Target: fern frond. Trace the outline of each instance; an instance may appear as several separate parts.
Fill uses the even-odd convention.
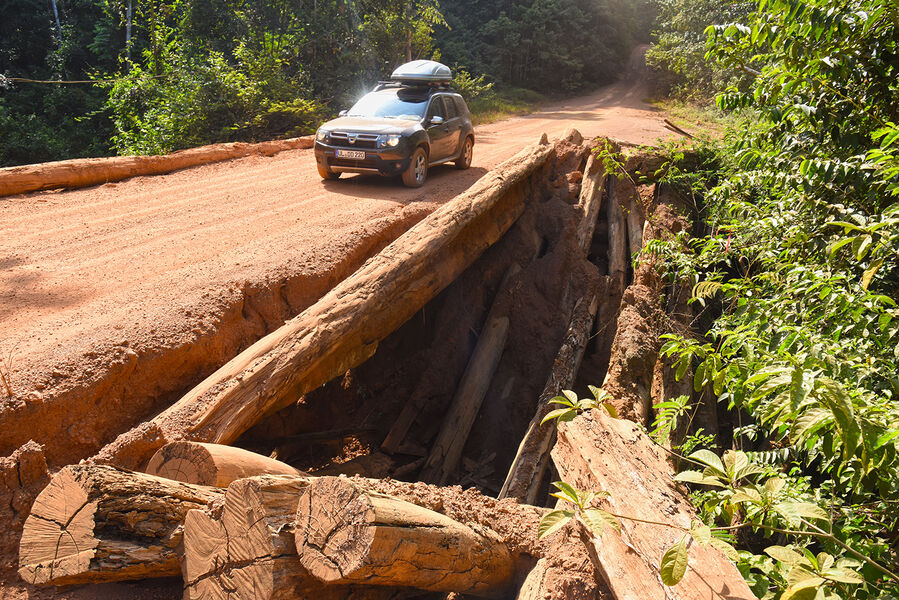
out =
[[[721,289],[722,285],[720,282],[714,281],[703,281],[698,283],[693,287],[692,294],[692,299],[704,299],[712,297]]]

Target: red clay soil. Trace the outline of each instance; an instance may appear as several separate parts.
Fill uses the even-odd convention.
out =
[[[286,151],[271,157],[254,156],[154,177],[141,177],[81,190],[46,192],[0,199],[0,319],[2,368],[9,373],[11,396],[0,402],[0,456],[9,454],[31,438],[44,445],[50,468],[79,460],[164,406],[258,338],[294,316],[435,207],[462,192],[488,170],[546,131],[557,136],[572,125],[588,136],[602,133],[645,144],[667,135],[660,117],[640,102],[642,87],[622,83],[534,114],[478,128],[474,167],[462,173],[448,167],[434,168],[424,189],[405,189],[392,180],[359,175],[324,184],[318,179],[311,150]]]

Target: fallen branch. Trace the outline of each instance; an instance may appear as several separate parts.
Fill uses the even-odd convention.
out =
[[[169,443],[159,450],[151,459],[145,472],[149,474],[187,483],[224,488],[236,480],[257,475],[272,474],[300,476],[304,473],[280,461],[236,447],[185,441]]]

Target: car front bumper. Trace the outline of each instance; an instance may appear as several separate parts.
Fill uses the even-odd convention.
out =
[[[315,157],[318,164],[334,172],[376,173],[387,176],[392,176],[402,173],[409,165],[411,158],[404,150],[402,143],[394,148],[359,148],[337,147],[316,141],[314,148]],[[337,150],[352,150],[365,152],[365,159],[337,158]]]

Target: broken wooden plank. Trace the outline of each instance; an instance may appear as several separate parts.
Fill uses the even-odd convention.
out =
[[[343,478],[330,477],[318,479],[304,490],[297,509],[296,526],[296,544],[300,563],[316,578],[327,583],[353,583],[410,587],[433,591],[453,592],[492,597],[498,596],[508,589],[514,572],[513,559],[496,534],[486,529],[478,531],[445,516],[391,496],[365,490]]]
[[[304,473],[280,461],[243,449],[231,446],[185,441],[178,441],[166,445],[154,454],[149,463],[146,472],[153,475],[187,483],[224,488],[236,480],[257,475],[274,474],[300,476]]]
[[[577,244],[586,257],[589,251],[602,205],[603,197],[606,192],[606,183],[608,179],[603,163],[591,153],[585,166],[578,206],[582,212],[582,217],[577,228]]]
[[[529,176],[545,163],[554,150],[544,139],[531,146],[480,179],[471,189],[426,217],[308,309],[234,358],[169,408],[149,422],[126,433],[103,449],[93,460],[134,467],[142,466],[165,443],[181,439],[229,444],[261,418],[292,403],[303,394],[314,389],[372,356],[379,342],[417,312],[468,267],[515,222],[524,209]]]
[[[611,417],[599,408],[558,426],[558,442],[552,452],[552,458],[562,480],[581,489],[607,492],[609,496],[601,507],[614,513],[650,522],[640,522],[625,518],[620,519],[621,533],[607,527],[601,537],[590,538],[605,580],[616,599],[725,600],[749,600],[755,599],[736,567],[717,549],[692,543],[689,552],[689,566],[683,579],[674,587],[665,586],[661,581],[660,562],[665,551],[677,542],[691,526],[696,514],[685,493],[674,484],[665,455],[634,422]]]
[[[187,484],[145,474],[120,470],[113,467],[94,465],[72,465],[58,472],[37,498],[24,527],[19,550],[19,574],[26,582],[38,585],[66,585],[166,577],[180,574],[178,547],[182,540],[182,523],[188,510],[201,508],[224,493],[215,488]]]
[[[505,273],[473,352],[427,459],[420,475],[421,480],[444,485],[459,463],[464,448],[488,390],[505,347],[510,322],[509,315],[511,286],[521,267],[515,262]]]
[[[574,307],[568,329],[547,381],[537,403],[537,411],[530,422],[513,461],[498,498],[513,498],[534,505],[549,459],[549,453],[555,440],[555,424],[540,425],[543,418],[557,406],[550,404],[550,400],[573,385],[592,327],[598,305],[597,296],[593,295],[588,298],[581,298]]]

